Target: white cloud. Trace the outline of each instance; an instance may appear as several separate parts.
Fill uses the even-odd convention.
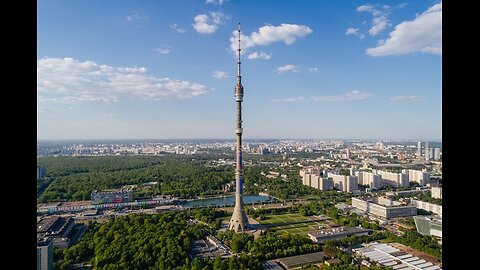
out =
[[[127,20],[131,22],[135,21],[144,20],[148,20],[148,16],[144,15],[140,15],[138,12],[134,12],[132,15],[128,15],[126,16]]]
[[[389,21],[387,17],[390,11],[390,6],[386,5],[382,6],[384,10],[380,10],[371,5],[364,5],[357,7],[357,12],[366,12],[371,13],[373,17],[372,20],[372,27],[368,30],[369,34],[373,36],[378,34],[387,28],[391,26],[390,19]]]
[[[229,1],[227,0],[206,0],[205,4],[208,4],[221,5],[226,1]]]
[[[112,113],[106,113],[102,115],[105,117],[110,118],[116,116],[116,114]]]
[[[359,29],[357,28],[348,28],[346,31],[345,35],[358,35],[359,31]]]
[[[373,56],[380,56],[406,54],[417,52],[429,53],[438,55],[442,55],[442,3],[434,5],[411,21],[405,21],[396,26],[394,31],[389,34],[389,38],[379,44],[374,48],[368,48],[366,51],[367,54]]]
[[[382,15],[382,12],[376,9],[371,5],[364,5],[357,7],[357,11],[360,12],[368,12],[372,13],[373,16],[378,16]]]
[[[311,67],[310,66],[309,71],[313,73],[314,72],[318,72],[319,69],[316,67]]]
[[[423,97],[419,96],[394,96],[390,98],[391,101],[404,102],[415,102],[423,100]]]
[[[194,17],[195,24],[194,22],[193,27],[198,33],[204,34],[208,34],[213,33],[217,30],[219,25],[224,23],[226,19],[229,19],[229,17],[224,15],[222,12],[209,12],[210,16],[203,14],[198,15]]]
[[[42,58],[37,61],[37,99],[38,103],[62,103],[97,102],[110,103],[130,98],[144,100],[166,100],[187,99],[208,93],[210,89],[200,84],[187,81],[178,80],[165,77],[156,77],[148,74],[146,68],[142,67],[116,67],[98,64],[92,61],[81,61],[70,58]]]
[[[170,53],[170,49],[166,48],[157,48],[156,51],[162,54],[168,54]]]
[[[310,98],[315,101],[334,102],[343,102],[347,101],[364,100],[368,98],[371,94],[365,92],[357,91],[359,90],[355,90],[345,94],[328,96],[315,96]]]
[[[360,40],[361,39],[365,38],[365,35],[361,33],[360,32],[358,28],[347,28],[345,35],[347,36],[350,35],[358,36]]]
[[[384,16],[379,16],[381,17],[376,17],[372,19],[373,26],[368,31],[370,35],[376,35],[388,27],[392,26],[391,25],[390,21]]]
[[[409,4],[407,3],[401,3],[397,5],[396,8],[403,8]]]
[[[257,59],[262,59],[267,60],[271,59],[271,54],[269,54],[262,52],[255,52],[253,53],[252,53],[248,55],[248,59],[252,59],[250,60]]]
[[[224,71],[214,71],[212,77],[218,79],[226,78],[228,77],[228,73]]]
[[[278,26],[268,25],[259,28],[258,32],[253,32],[249,37],[241,33],[241,42],[242,50],[246,51],[249,47],[250,48],[257,46],[267,46],[273,43],[282,41],[286,44],[289,45],[295,42],[297,38],[301,38],[313,32],[309,27],[305,25],[287,24],[282,24]],[[230,46],[231,50],[236,52],[238,48],[238,31],[233,31],[230,40],[231,45]]]
[[[303,97],[294,97],[292,98],[285,98],[273,99],[269,101],[272,103],[278,104],[281,103],[293,103],[306,102],[307,100]]]
[[[281,74],[287,72],[300,72],[300,70],[298,66],[290,64],[288,64],[277,68],[277,73]]]
[[[170,25],[170,29],[171,28],[178,32],[179,33],[185,33],[186,31],[187,30],[178,27],[178,24],[174,23]]]

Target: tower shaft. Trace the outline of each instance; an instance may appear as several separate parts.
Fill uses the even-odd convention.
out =
[[[248,219],[245,213],[243,203],[243,172],[242,149],[242,135],[243,131],[242,126],[242,120],[241,105],[243,101],[243,87],[241,83],[241,68],[240,54],[241,50],[240,43],[240,35],[241,31],[239,22],[238,29],[238,57],[237,64],[238,68],[237,79],[237,83],[235,89],[236,111],[236,164],[235,175],[236,183],[235,206],[233,214],[228,228],[237,232],[242,232],[248,229]]]

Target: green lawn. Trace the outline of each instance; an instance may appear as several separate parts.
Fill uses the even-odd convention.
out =
[[[319,225],[325,223],[322,221],[316,221],[316,218],[303,216],[299,214],[295,213],[291,214],[273,215],[267,215],[264,220],[256,220],[261,224],[265,226],[270,228],[271,231],[281,234],[293,233],[300,234],[306,234],[310,231],[317,230]]]

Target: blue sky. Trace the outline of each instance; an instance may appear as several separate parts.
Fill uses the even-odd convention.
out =
[[[397,139],[441,139],[442,45],[442,5],[440,1],[290,1],[206,0],[120,1],[54,1],[38,0],[37,6],[37,139],[79,139],[234,138],[235,122],[234,88],[236,81],[236,61],[231,42],[239,20],[242,26],[242,81],[245,91],[243,106],[244,138],[296,138],[319,139],[325,138],[354,139],[382,138]]]

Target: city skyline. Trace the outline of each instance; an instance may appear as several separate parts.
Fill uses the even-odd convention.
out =
[[[442,4],[438,1],[406,2],[373,2],[355,1],[338,5],[308,0],[297,6],[293,3],[265,1],[264,2],[232,1],[186,1],[189,5],[173,1],[130,3],[93,2],[71,3],[52,1],[39,1],[37,13],[37,139],[47,140],[62,139],[104,139],[233,138],[234,112],[230,102],[235,78],[235,55],[232,46],[236,24],[242,20],[242,44],[246,49],[242,56],[243,72],[247,80],[242,82],[249,91],[244,110],[245,138],[338,139],[368,139],[381,138],[423,140],[441,140],[441,20]]]

